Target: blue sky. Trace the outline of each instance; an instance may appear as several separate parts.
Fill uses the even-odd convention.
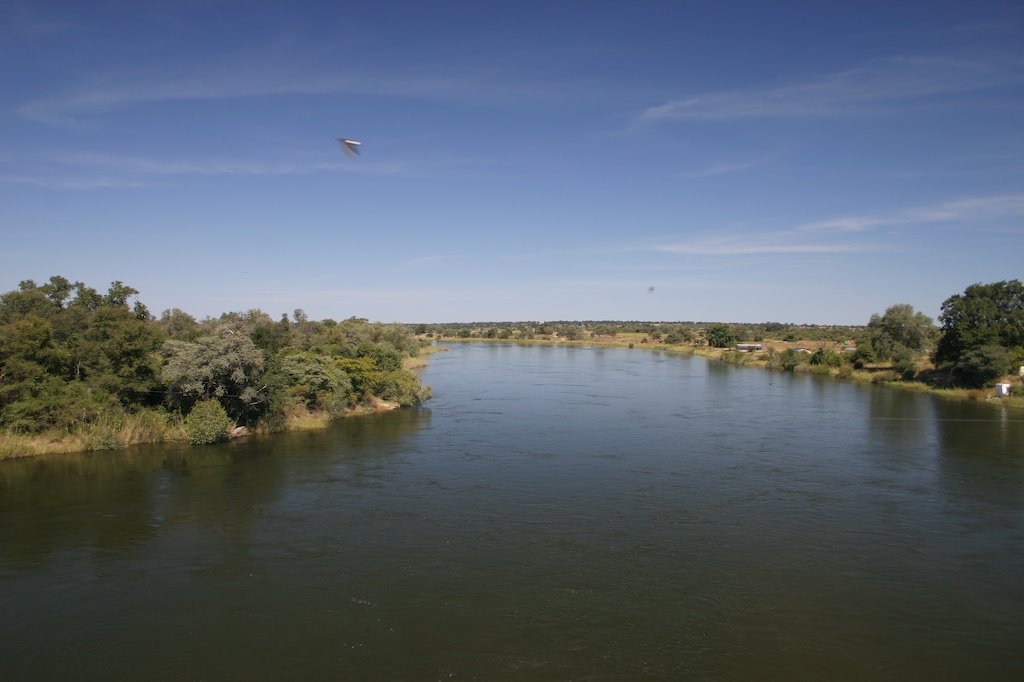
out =
[[[273,2],[269,1],[67,2],[2,0],[0,9],[0,291],[57,274],[103,289],[114,279],[133,285],[153,312],[177,306],[199,317],[259,307],[276,317],[301,306],[312,319],[358,316],[383,321],[610,319],[760,321],[856,324],[898,302],[937,316],[941,302],[972,283],[1024,277],[1024,6],[1017,2]],[[349,160],[334,141],[341,136],[362,140],[363,156]]]

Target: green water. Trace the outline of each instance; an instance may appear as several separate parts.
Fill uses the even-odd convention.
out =
[[[433,357],[424,377],[436,396],[427,406],[348,421],[325,431],[256,438],[202,449],[174,445],[0,463],[0,659],[4,679],[549,679],[1024,679],[1024,416],[989,405],[957,403],[887,389],[730,366],[642,351],[462,345]]]

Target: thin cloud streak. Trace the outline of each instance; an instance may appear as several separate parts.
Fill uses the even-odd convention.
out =
[[[933,206],[916,208],[878,216],[860,216],[840,217],[807,223],[797,226],[796,230],[803,232],[858,232],[872,230],[880,227],[934,223],[980,223],[994,220],[1024,217],[1024,193],[1015,195],[998,195],[969,198],[939,203]]]
[[[817,233],[823,240],[826,235],[840,233],[862,233],[885,227],[909,226],[942,223],[958,225],[983,226],[993,221],[1024,218],[1024,195],[997,195],[962,199],[896,212],[888,215],[839,217],[802,224],[792,228],[771,233],[732,234],[727,236],[656,245],[638,250],[685,255],[719,256],[836,254],[866,252],[878,250],[870,244],[837,243],[807,240]],[[1000,225],[996,229],[1005,230],[1008,226]]]
[[[751,161],[731,163],[723,162],[716,163],[702,170],[687,173],[685,177],[694,178],[705,178],[725,174],[744,171],[760,166],[766,163],[769,159],[756,159]]]
[[[748,89],[710,93],[671,101],[646,109],[637,120],[640,124],[672,120],[709,121],[760,118],[822,117],[859,113],[872,107],[916,99],[981,90],[1024,82],[1024,64],[1019,60],[991,61],[927,57],[897,57],[870,62],[859,67],[828,75],[818,80],[774,88]]]
[[[133,180],[118,178],[100,177],[74,178],[54,176],[26,176],[0,175],[0,184],[26,184],[51,189],[63,189],[78,190],[136,188],[149,186],[149,183]]]
[[[654,248],[655,251],[675,254],[727,256],[742,255],[795,255],[808,254],[851,253],[869,250],[864,247],[848,244],[746,244],[742,243],[716,244],[704,242],[692,242],[661,245]]]
[[[244,69],[223,70],[217,74],[159,80],[148,75],[131,78],[113,78],[80,88],[70,93],[32,100],[17,108],[20,114],[32,120],[57,126],[78,126],[82,115],[108,112],[147,103],[180,100],[213,100],[280,95],[312,95],[336,93],[355,93],[400,96],[433,96],[458,92],[471,86],[473,82],[462,79],[436,77],[402,78],[386,76],[356,76],[345,74],[330,74],[312,75],[278,69],[255,69],[250,66]]]

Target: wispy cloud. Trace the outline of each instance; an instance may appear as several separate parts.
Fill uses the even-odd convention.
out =
[[[336,93],[355,93],[402,96],[427,96],[458,92],[472,86],[466,79],[427,76],[415,77],[398,77],[385,75],[309,74],[298,69],[256,68],[250,64],[243,68],[229,67],[207,71],[200,75],[169,77],[143,73],[97,78],[68,92],[29,101],[18,108],[19,113],[30,119],[53,125],[70,126],[79,125],[81,116],[113,111],[147,103],[181,100],[214,100],[296,94],[309,95]]]
[[[796,229],[805,232],[861,232],[878,228],[933,223],[985,224],[995,220],[1011,219],[1024,217],[1024,194],[1012,194],[965,198],[873,216],[851,216],[831,218],[799,225]]]
[[[978,60],[929,57],[898,57],[873,61],[859,67],[828,75],[815,80],[772,88],[755,88],[703,94],[671,101],[646,109],[639,118],[639,124],[670,120],[728,120],[773,117],[823,117],[862,112],[873,108],[916,99],[974,91],[1024,82],[1024,63],[1020,60]]]
[[[715,163],[708,167],[700,170],[687,173],[686,176],[690,178],[705,178],[725,174],[745,171],[765,164],[769,160],[766,158],[740,162],[721,162]]]
[[[100,189],[133,188],[142,187],[148,184],[142,181],[122,178],[102,177],[77,177],[54,175],[0,175],[0,184],[12,184],[29,185],[51,189],[62,189],[77,190]]]
[[[312,162],[267,163],[217,159],[183,160],[158,159],[89,153],[64,153],[43,159],[32,159],[26,164],[34,167],[34,172],[0,174],[0,184],[25,184],[54,189],[86,190],[92,189],[135,188],[153,185],[156,177],[183,176],[289,176],[319,173],[354,173],[366,175],[396,175],[408,172],[403,164]],[[0,158],[0,162],[10,166],[16,164],[13,158]]]
[[[704,234],[689,240],[667,242],[631,249],[675,254],[715,256],[840,254],[877,251],[879,247],[857,234],[882,229],[894,229],[937,224],[1015,232],[1024,218],[1024,193],[964,198],[872,216],[843,216],[814,221],[775,231],[756,231]],[[836,242],[837,235],[846,235],[845,241]]]
[[[728,239],[707,239],[658,245],[653,250],[666,253],[696,255],[730,256],[741,255],[792,255],[860,252],[868,250],[868,247],[851,244],[802,243],[793,241],[785,237],[778,243],[771,243],[763,238],[752,240],[748,235],[735,237]]]

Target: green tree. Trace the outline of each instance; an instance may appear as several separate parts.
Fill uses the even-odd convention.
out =
[[[199,325],[193,316],[177,308],[162,311],[158,324],[167,338],[176,340],[193,341],[200,335],[201,331]]]
[[[732,328],[728,325],[720,323],[709,325],[705,331],[705,335],[708,345],[719,348],[726,348],[733,345],[736,341],[736,337]]]
[[[933,335],[935,329],[931,318],[920,312],[916,312],[910,304],[896,304],[888,308],[881,316],[877,314],[872,315],[868,324],[867,335],[876,354],[879,359],[888,360],[902,354],[904,349],[919,353],[925,350]]]
[[[819,365],[831,367],[839,367],[843,365],[843,355],[822,346],[809,357],[809,364],[814,365]]]
[[[994,351],[993,347],[1000,347],[1015,355],[1024,344],[1024,285],[1018,279],[987,284],[973,284],[962,293],[952,296],[943,303],[940,318],[943,330],[933,359],[937,365],[951,371],[959,381],[968,385],[981,385],[990,379],[980,379],[992,372],[979,370],[983,365],[994,366],[1002,362],[1002,355]],[[1012,360],[1008,360],[1002,371],[1006,372]]]
[[[308,352],[300,353],[285,353],[278,360],[278,372],[284,376],[289,390],[292,394],[300,397],[308,409],[335,411],[342,406],[347,405],[353,393],[353,386],[347,374],[329,356],[319,356]]]
[[[162,351],[164,362],[162,377],[179,402],[189,403],[199,400],[219,399],[237,422],[261,402],[259,391],[265,361],[263,353],[255,345],[243,324],[227,322],[219,324],[211,335],[199,338],[196,342],[169,340],[164,343]]]

